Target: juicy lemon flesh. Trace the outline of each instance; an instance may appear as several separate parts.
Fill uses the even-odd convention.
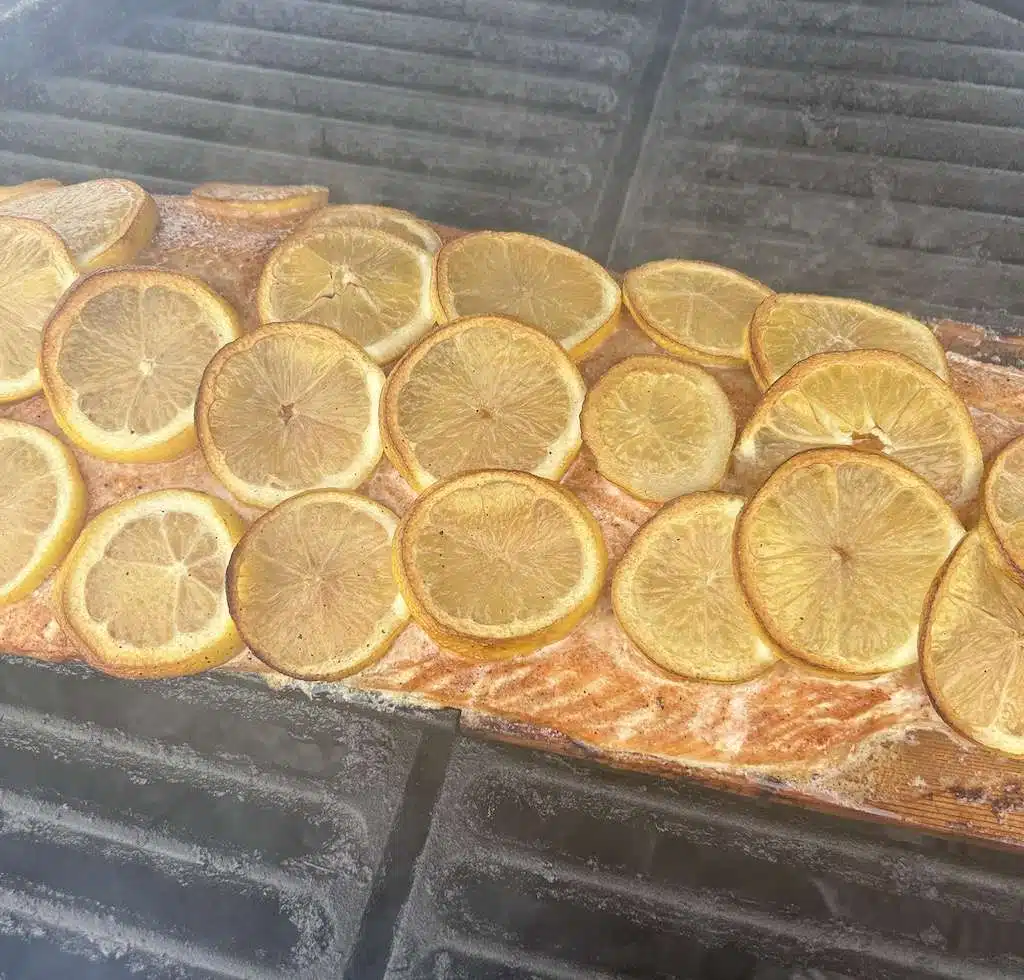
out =
[[[226,357],[218,369],[205,412],[205,425],[210,441],[232,480],[227,488],[255,506],[271,506],[293,493],[327,484],[345,489],[356,486],[367,478],[381,456],[377,408],[384,375],[363,353],[332,332],[309,328],[293,331],[269,332],[259,339],[246,338],[244,350]]]
[[[409,608],[429,633],[435,624],[442,632],[441,644],[480,657],[529,649],[566,634],[594,603],[604,574],[604,550],[597,525],[578,504],[567,502],[555,488],[540,488],[523,476],[473,474],[436,487],[431,498],[421,498],[420,512],[409,517],[399,544],[403,567],[401,579],[412,582]]]
[[[143,517],[125,524],[107,546],[102,560],[93,566],[85,579],[85,604],[90,618],[103,625],[113,641],[119,645],[140,648],[161,647],[173,641],[178,635],[202,631],[215,616],[222,600],[222,585],[226,564],[218,541],[193,514],[171,513],[165,515]]]
[[[85,516],[86,492],[77,468],[67,452],[50,434],[26,425],[5,420],[0,425],[0,602],[11,602],[23,597],[33,590],[63,557],[71,546]]]
[[[306,321],[332,328],[369,351],[394,334],[414,329],[417,337],[433,322],[429,309],[430,255],[382,232],[363,228],[340,227],[316,229],[285,241],[272,255],[263,274],[261,311],[265,321]]]
[[[567,356],[547,339],[513,322],[483,317],[455,331],[434,335],[423,343],[427,348],[408,372],[398,369],[403,378],[393,403],[396,434],[409,449],[414,479],[418,489],[457,473],[480,469],[518,469],[553,479],[563,474],[580,446],[579,416],[585,391],[583,380]]]
[[[739,439],[735,454],[738,474],[756,484],[762,481],[784,461],[809,448],[842,445],[878,451],[894,459],[924,478],[956,507],[976,496],[983,470],[982,451],[967,410],[958,395],[915,362],[894,353],[871,350],[816,355],[787,373],[765,396]]]
[[[993,463],[984,487],[983,500],[986,518],[1004,555],[1019,571],[1024,570],[1024,439],[1018,438],[1005,447]]]
[[[924,323],[883,308],[841,298],[779,294],[760,308],[752,326],[751,343],[755,374],[766,388],[797,363],[816,353],[860,349],[881,349],[901,353],[927,368],[944,380],[948,380],[949,373],[942,347]]]
[[[455,241],[450,260],[444,263],[444,288],[439,291],[449,319],[490,314],[513,317],[541,330],[568,349],[573,349],[599,330],[614,316],[618,305],[618,288],[603,270],[585,256],[527,235],[485,233]]]
[[[845,459],[809,453],[782,468],[755,497],[740,529],[740,563],[744,588],[765,628],[780,646],[798,658],[826,670],[855,674],[876,674],[914,663],[922,606],[936,573],[963,532],[951,509],[921,481],[888,462],[837,449]]]
[[[691,679],[719,682],[740,682],[756,676],[777,662],[774,654],[740,590],[733,568],[733,538],[736,521],[744,502],[742,498],[716,493],[688,495],[658,513],[636,536],[617,568],[611,592],[617,619],[634,642],[651,660],[670,672]]]
[[[922,672],[928,689],[941,714],[957,731],[982,744],[1010,755],[1024,755],[1024,587],[1007,570],[991,559],[978,530],[967,535],[943,572],[930,603],[921,644]]]
[[[191,491],[158,491],[125,501],[100,514],[83,532],[62,575],[64,611],[69,623],[103,669],[138,676],[161,676],[192,672],[221,664],[243,648],[228,612],[223,582],[231,549],[241,535],[243,522],[221,502]]]
[[[31,196],[0,203],[0,213],[39,220],[53,229],[64,241],[80,267],[87,268],[126,233],[144,195],[141,188],[126,182],[105,179],[57,187]]]
[[[60,182],[54,179],[42,178],[11,185],[0,185],[0,202],[5,202],[50,190],[61,186]]]
[[[701,369],[662,358],[637,358],[624,361],[606,373],[589,394],[583,414],[583,439],[593,453],[601,475],[639,499],[658,501],[716,486],[725,474],[735,435],[735,424],[729,400],[715,380]]]
[[[93,296],[82,305],[71,328],[66,332],[56,365],[63,382],[75,392],[77,410],[99,431],[129,443],[135,437],[150,437],[177,425],[189,425],[199,384],[209,360],[230,336],[225,336],[223,325],[215,323],[196,299],[182,291],[162,285],[118,285]]]
[[[42,538],[57,518],[58,492],[57,480],[48,461],[38,449],[20,439],[0,437],[0,458],[3,464],[0,488],[0,585],[14,581],[31,562]]]
[[[246,641],[260,658],[283,673],[307,679],[329,679],[344,676],[364,667],[384,653],[392,637],[405,625],[408,615],[392,574],[392,539],[397,520],[381,506],[342,492],[315,491],[292,498],[264,518],[252,529],[236,553],[229,576],[232,608]]]
[[[196,186],[191,193],[195,197],[230,203],[272,204],[295,201],[300,203],[306,200],[314,201],[327,199],[327,188],[316,185],[263,185],[239,183],[225,183],[213,182]]]
[[[0,403],[17,400],[38,392],[42,388],[38,364],[42,329],[60,298],[76,279],[76,271],[66,248],[48,229],[31,222],[0,218]]]
[[[744,364],[747,332],[755,309],[772,292],[767,287],[727,269],[706,263],[675,260],[666,260],[639,267],[626,274],[623,289],[624,296],[638,323],[658,343],[677,355],[713,364]]]
[[[304,229],[323,228],[340,225],[375,229],[389,233],[411,244],[425,249],[432,254],[440,248],[441,240],[428,223],[422,221],[411,213],[383,206],[369,205],[335,205],[320,209],[305,222]]]

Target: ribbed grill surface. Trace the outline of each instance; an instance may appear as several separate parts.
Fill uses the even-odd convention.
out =
[[[0,975],[16,980],[68,977],[221,977],[230,978],[341,977],[422,738],[422,730],[398,717],[385,718],[298,695],[269,696],[259,686],[221,677],[141,685],[98,676],[87,670],[7,660],[3,665],[0,711]]]
[[[929,315],[966,319],[1018,334],[1024,332],[1024,22],[971,2],[842,3],[825,0],[715,0],[697,5],[685,19],[645,141],[611,257],[618,266],[679,253],[734,265],[780,289],[853,295]]]
[[[513,977],[571,980],[587,978],[746,978],[752,980],[822,977],[821,969],[866,978],[965,978],[991,980],[1024,974],[1024,930],[1020,884],[1024,859],[870,826],[852,827],[782,807],[618,774],[595,781],[592,769],[515,750],[460,742],[452,755],[433,824],[398,931],[386,980],[496,980]]]
[[[433,218],[469,227],[512,225],[590,248],[620,152],[632,158],[646,115],[641,105],[638,132],[632,127],[645,70],[660,43],[665,55],[671,38],[659,35],[664,3],[508,2],[493,0],[357,3],[296,0],[214,0],[172,6],[169,13],[141,17],[123,26],[114,42],[97,42],[77,51],[53,72],[34,79],[19,107],[0,113],[0,151],[28,157],[0,157],[0,162],[22,177],[51,172],[70,179],[109,170],[132,175],[158,190],[179,191],[200,180],[315,181],[329,185],[337,199],[397,202]]]

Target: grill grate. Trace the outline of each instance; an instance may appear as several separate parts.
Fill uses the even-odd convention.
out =
[[[595,777],[593,769],[516,750],[460,742],[452,755],[433,824],[396,937],[387,980],[485,980],[523,975],[553,980],[589,977],[799,977],[801,968],[885,978],[1004,978],[1024,972],[1024,932],[1020,883],[1024,859],[866,825],[856,827],[759,801],[741,801],[713,792],[624,775]]]
[[[0,113],[0,151],[36,156],[15,169],[19,175],[84,176],[81,166],[140,175],[147,186],[172,192],[205,179],[287,181],[301,178],[329,185],[337,199],[371,200],[413,206],[425,216],[468,227],[507,226],[532,230],[590,249],[601,228],[606,193],[617,212],[616,160],[625,152],[642,80],[659,44],[668,52],[662,21],[675,15],[670,4],[658,2],[579,8],[570,2],[512,4],[487,0],[456,6],[445,0],[387,8],[357,3],[220,0],[187,4],[125,24],[115,42],[98,42],[68,55],[52,74],[33,78],[15,105]]]
[[[425,727],[397,715],[385,717],[295,695],[277,695],[269,718],[263,688],[224,677],[141,685],[110,680],[81,669],[8,660],[4,665],[0,741],[0,974],[9,977],[103,976],[279,978],[340,975],[350,955],[409,778],[421,761],[426,739],[444,736],[444,715]]]
[[[1024,22],[973,3],[865,4],[759,0],[717,0],[696,5],[684,23],[646,139],[612,255],[619,265],[680,253],[733,265],[779,289],[852,295],[928,315],[964,319],[1020,334],[1024,325]]]

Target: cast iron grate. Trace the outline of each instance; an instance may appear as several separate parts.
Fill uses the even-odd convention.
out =
[[[699,0],[685,18],[649,129],[612,252],[612,263],[621,266],[679,253],[735,266],[779,289],[852,295],[926,315],[957,318],[1020,334],[1024,331],[1024,5],[1016,18],[973,2],[848,3],[813,0]]]
[[[595,236],[609,237],[621,196],[621,154],[628,174],[678,17],[677,5],[663,0],[594,3],[481,0],[455,6],[447,0],[389,4],[263,0],[191,0],[128,20],[109,38],[63,52],[50,70],[37,73],[0,115],[0,165],[25,178],[45,172],[72,179],[112,171],[134,176],[151,188],[175,192],[208,178],[265,182],[305,180],[328,184],[337,200],[379,200],[411,207],[428,217],[467,227],[506,226],[532,230],[593,250]]]
[[[452,755],[433,823],[395,941],[387,980],[496,980],[509,977],[566,978],[755,978],[813,976],[818,969],[871,978],[1003,978],[1024,975],[1024,901],[1020,888],[1024,858],[873,825],[853,825],[766,801],[743,800],[695,787],[626,774],[596,773],[595,768],[520,750],[459,741]]]
[[[105,678],[85,669],[11,660],[4,662],[0,710],[0,976],[14,980],[65,977],[339,977],[352,953],[364,910],[375,901],[375,885],[401,805],[411,805],[406,782],[422,768],[429,739],[446,743],[443,713],[424,725],[398,713],[379,714],[292,692],[276,692],[271,705],[263,685],[222,677],[139,684]]]

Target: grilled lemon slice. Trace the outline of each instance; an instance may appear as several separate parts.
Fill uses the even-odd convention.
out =
[[[806,451],[783,464],[749,502],[740,517],[736,539],[737,563],[741,584],[759,620],[783,653],[801,662],[831,672],[862,675],[878,674],[915,663],[922,607],[935,574],[965,532],[950,507],[936,491],[909,470],[881,456],[848,449]]]
[[[329,188],[317,185],[259,185],[242,183],[210,182],[199,185],[192,189],[191,195],[200,209],[215,216],[235,218],[266,218],[285,217],[322,207],[328,203]]]
[[[943,380],[950,379],[943,347],[926,325],[912,318],[884,308],[852,299],[800,294],[776,294],[767,298],[756,310],[750,325],[748,338],[750,367],[762,388],[767,388],[798,362],[817,353],[858,349],[883,349],[903,354],[930,370]]]
[[[983,472],[982,450],[968,411],[961,397],[932,373],[905,356],[880,349],[815,355],[794,366],[765,393],[739,438],[734,453],[737,477],[757,486],[786,459],[808,448],[845,445],[883,453],[908,467],[936,488],[956,508],[975,498]]]
[[[334,680],[360,670],[379,658],[408,620],[408,611],[392,576],[392,541],[398,519],[387,508],[353,493],[319,489],[294,496],[256,521],[236,548],[227,572],[228,602],[244,640],[261,660],[283,673],[306,680]]]
[[[75,281],[77,274],[72,257],[60,236],[40,222],[22,218],[0,217],[0,403],[15,402],[39,392],[42,386],[39,368],[39,359],[43,327],[63,294]]]
[[[612,583],[612,600],[616,617],[631,640],[652,660],[670,672],[690,679],[718,682],[740,682],[758,675],[777,662],[771,643],[751,611],[734,575],[733,544],[735,524],[745,502],[742,497],[713,492],[689,494],[662,509],[635,535],[617,567]]]
[[[665,350],[687,360],[709,365],[742,366],[747,365],[747,334],[755,308],[773,292],[768,287],[733,270],[706,262],[671,259],[647,263],[626,273],[622,288],[624,302],[640,328]]]
[[[399,356],[435,324],[430,297],[431,253],[391,234],[376,229],[334,224],[327,227],[301,228],[275,248],[264,267],[257,290],[258,311],[263,322],[306,321],[330,327],[361,346],[378,363],[384,364]]]
[[[621,361],[604,374],[588,394],[582,416],[583,440],[594,456],[600,474],[634,496],[644,500],[663,501],[682,494],[716,487],[726,472],[735,434],[735,421],[728,398],[712,376],[701,368],[666,357],[635,356]]]
[[[0,603],[10,603],[27,596],[44,580],[69,551],[84,522],[87,509],[87,492],[74,456],[66,446],[44,429],[3,418],[0,422]]]
[[[151,462],[175,458],[195,447],[194,409],[200,381],[210,359],[223,345],[239,337],[241,323],[231,306],[197,278],[164,271],[133,268],[105,270],[81,280],[66,296],[44,330],[41,361],[43,386],[56,421],[72,441],[95,456],[116,461]]]
[[[465,318],[430,334],[394,368],[385,387],[383,415],[387,455],[417,491],[462,471],[493,468],[522,470],[555,480],[564,473],[581,447],[580,416],[586,389],[579,371],[559,345],[539,331],[504,317]]]
[[[563,487],[528,474],[509,471],[479,471],[436,484],[419,498],[405,516],[396,536],[394,555],[396,578],[415,621],[441,646],[472,659],[497,660],[536,649],[567,635],[595,604],[605,575],[606,553],[599,526],[583,505]]]
[[[306,229],[346,226],[373,228],[390,233],[433,254],[441,247],[441,239],[429,224],[407,211],[378,205],[354,204],[344,204],[321,208],[308,218],[304,224]]]
[[[242,650],[242,641],[230,617],[224,591],[224,574],[233,548],[245,528],[241,519],[225,502],[198,491],[175,489],[150,492],[122,501],[97,514],[84,529],[60,574],[60,599],[65,620],[85,647],[86,659],[100,670],[128,677],[163,677],[194,673],[218,666]]]
[[[577,361],[598,346],[614,328],[620,307],[620,288],[613,278],[595,261],[574,250],[531,235],[508,232],[477,232],[451,240],[437,254],[435,262],[435,297],[441,318],[448,321],[468,316],[501,315],[512,317],[541,330],[561,344]]]
[[[1024,633],[1024,585],[985,544],[985,530],[974,530],[964,538],[937,579],[924,612],[920,643],[921,672],[927,689],[939,713],[951,727],[977,743],[1009,755],[1024,756],[1024,656],[1020,640]]]
[[[42,178],[17,184],[0,186],[0,202],[5,202],[50,190],[62,186],[59,180]]]
[[[203,454],[214,475],[238,500],[257,507],[271,507],[297,492],[321,487],[354,488],[370,477],[383,452],[379,421],[379,401],[384,382],[383,372],[361,349],[332,330],[312,324],[280,323],[261,327],[221,349],[206,368],[199,391],[196,410],[196,429]]]
[[[986,542],[991,544],[995,553],[1016,570],[1017,574],[1024,580],[1024,437],[1018,437],[1002,449],[993,461],[983,487],[982,504],[984,519],[991,533],[985,537]]]
[[[0,202],[0,214],[39,220],[53,229],[65,242],[79,270],[87,271],[130,262],[149,243],[160,221],[154,199],[138,185],[128,180],[104,178],[55,188]]]

